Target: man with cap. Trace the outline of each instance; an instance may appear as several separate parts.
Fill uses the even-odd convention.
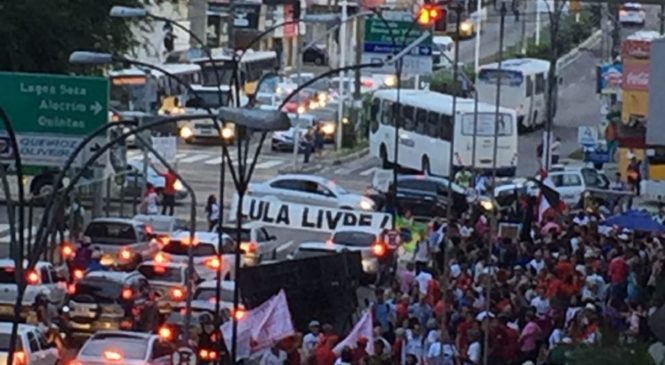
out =
[[[309,324],[308,328],[309,328],[310,332],[306,334],[303,338],[303,349],[305,353],[305,358],[307,358],[309,354],[312,354],[316,346],[319,341],[320,333],[320,324],[317,320],[312,320]]]

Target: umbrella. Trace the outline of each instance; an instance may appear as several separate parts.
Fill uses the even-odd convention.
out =
[[[603,225],[614,226],[637,231],[652,232],[665,232],[665,226],[653,220],[652,216],[648,212],[635,210],[631,210],[622,214],[616,215],[604,220]]]

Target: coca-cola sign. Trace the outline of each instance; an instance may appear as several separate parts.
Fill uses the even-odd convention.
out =
[[[623,77],[622,84],[623,90],[636,91],[648,91],[649,79],[649,66],[648,62],[640,61],[634,61],[632,62],[624,62]]]
[[[628,39],[623,41],[622,48],[622,58],[624,61],[630,59],[637,59],[644,60],[649,58],[650,52],[650,40],[630,40]]]

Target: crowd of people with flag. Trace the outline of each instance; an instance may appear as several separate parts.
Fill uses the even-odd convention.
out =
[[[271,300],[258,322],[240,326],[239,333],[247,355],[260,348],[264,350],[258,362],[262,365],[474,365],[566,364],[566,354],[577,349],[611,343],[622,344],[647,343],[657,337],[647,320],[665,304],[665,226],[648,214],[636,211],[623,212],[615,216],[606,216],[603,209],[588,211],[565,206],[544,175],[540,181],[540,195],[524,200],[519,210],[525,217],[519,234],[504,236],[494,233],[491,213],[480,211],[464,215],[447,223],[439,218],[419,227],[409,250],[401,249],[395,275],[387,285],[374,287],[374,298],[348,333],[336,333],[331,325],[312,320],[307,331],[298,334],[291,324],[286,306],[286,298],[283,292]],[[402,219],[402,227],[408,227],[408,220]]]

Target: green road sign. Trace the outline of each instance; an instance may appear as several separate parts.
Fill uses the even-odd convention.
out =
[[[8,115],[17,135],[19,152],[25,165],[40,166],[61,166],[83,138],[108,121],[108,106],[109,88],[107,79],[96,77],[80,77],[60,75],[16,73],[0,72],[0,106]],[[11,160],[18,151],[11,150],[4,126],[0,125],[0,160]],[[104,139],[100,137],[90,149],[96,148]]]
[[[61,135],[86,135],[108,121],[107,107],[109,90],[108,83],[105,78],[77,77],[58,75],[15,73],[8,73],[0,72],[0,84],[2,88],[0,95],[0,107],[4,108],[11,120],[17,132],[30,132]]]
[[[404,20],[396,20],[388,19],[385,23],[376,16],[373,16],[366,19],[365,27],[364,40],[367,43],[375,43],[392,44],[394,38],[399,45],[412,43],[420,37],[425,30],[421,28],[410,19]],[[430,45],[432,41],[430,39],[423,42],[426,45]]]

